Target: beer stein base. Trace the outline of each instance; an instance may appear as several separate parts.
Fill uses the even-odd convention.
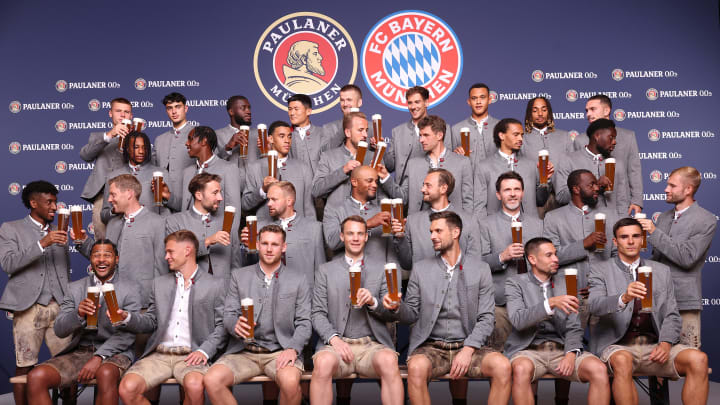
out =
[[[254,343],[256,342],[254,338],[245,338],[243,342],[247,344]]]
[[[652,313],[652,308],[641,308],[639,312],[644,313]]]
[[[87,330],[97,330],[98,328],[97,326],[89,325],[84,328]]]

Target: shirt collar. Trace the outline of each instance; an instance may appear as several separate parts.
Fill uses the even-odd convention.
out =
[[[259,262],[257,265],[258,276],[262,278],[268,288],[271,285],[273,278],[277,279],[283,267],[282,263],[269,277],[262,268]]]
[[[505,215],[511,219],[511,222],[521,222],[520,219],[521,212],[519,211],[516,215],[512,215],[503,210],[502,211]]]
[[[208,213],[204,214],[199,211],[193,204],[192,206],[192,211],[202,218],[201,219],[201,220],[206,223],[210,222],[211,215]]]
[[[622,260],[618,257],[619,261],[624,265],[626,269],[632,273],[639,267],[640,263],[640,258],[639,258],[632,263],[627,263]]]
[[[547,279],[549,280],[543,281],[539,280],[533,271],[529,271],[529,272],[532,276],[535,282],[542,287],[545,288],[552,284],[552,276]]]
[[[593,161],[598,162],[602,161],[604,159],[602,155],[603,154],[595,154],[588,149],[586,145],[584,149],[591,157],[592,157]]]
[[[545,128],[541,129],[537,128],[538,127],[533,126],[533,129],[537,130],[543,136],[547,134],[548,130],[549,127],[547,125]]]
[[[142,166],[141,164],[139,165],[133,165],[133,164],[128,162],[128,164],[133,174],[135,174],[139,172]]]
[[[419,138],[419,128],[416,124],[411,121],[411,123],[413,127],[415,136]]]
[[[176,135],[180,134],[181,131],[187,126],[188,122],[187,120],[184,124],[177,128],[172,127],[175,134]]]
[[[447,151],[447,149],[443,144],[442,147],[443,149],[439,156],[437,162],[433,161],[433,160],[428,152],[427,157],[429,161],[432,168],[438,168],[439,164],[442,162],[444,162]]]
[[[306,125],[308,126],[300,127],[298,126],[294,127],[295,131],[296,129],[301,139],[304,139],[308,134],[308,132],[311,126],[311,124]]]
[[[480,132],[485,126],[489,125],[487,123],[489,116],[487,116],[479,121],[475,120],[471,115],[470,119],[476,126]]]
[[[216,156],[214,153],[210,158],[205,161],[206,162],[200,163],[200,162],[196,160],[196,165],[200,170],[208,167],[210,163]]]
[[[514,168],[514,167],[517,162],[517,158],[515,154],[516,153],[511,153],[510,155],[506,154],[500,150],[498,148],[498,152],[501,157],[502,158],[506,161],[508,165],[511,169]]]
[[[192,274],[190,278],[191,284],[190,282],[190,287],[185,288],[183,274],[179,271],[175,272],[176,279],[178,284],[179,284],[184,287],[182,288],[189,289],[195,282],[195,280],[198,273],[199,266],[196,265],[195,271]]]
[[[297,216],[297,212],[294,212],[293,215],[287,218],[281,218],[280,220],[280,224],[282,228],[287,232],[288,228],[292,226],[291,222],[295,220]]]
[[[354,198],[355,197],[350,196],[350,198],[354,204],[355,203],[361,210],[367,210],[368,208],[369,201],[364,204]]]
[[[345,255],[345,262],[351,267],[356,264],[359,263],[360,267],[364,265],[364,256],[356,260],[353,259]]]
[[[142,204],[138,210],[134,212],[129,214],[125,214],[124,217],[123,217],[126,224],[134,222],[134,218],[141,212],[144,207]]]
[[[452,274],[453,273],[455,269],[459,267],[460,270],[462,270],[462,263],[461,265],[462,257],[462,253],[460,253],[456,262],[455,265],[451,266],[442,255],[439,256],[446,268],[447,269],[445,269],[448,274]]]
[[[282,158],[278,158],[278,168],[281,168],[286,166],[286,163],[288,159],[287,155],[286,157]]]
[[[32,216],[28,215],[28,217],[32,222],[34,224],[43,232],[47,232],[49,229],[49,224],[42,224],[35,220]]]
[[[676,220],[681,217],[681,215],[685,213],[691,206],[691,205],[679,211],[675,210],[674,213],[674,220]]]
[[[94,285],[98,286],[104,284],[96,275],[93,271],[92,273],[93,281]],[[116,265],[113,275],[109,279],[104,282],[106,283],[110,283],[114,281],[117,275],[118,269]]]
[[[439,209],[430,208],[431,212],[443,212],[449,210],[452,204],[450,203],[448,203],[448,205],[446,207]]]
[[[580,211],[583,215],[585,215],[589,214],[590,210],[590,207],[586,205],[584,205],[580,208],[576,206],[573,204],[576,210]]]

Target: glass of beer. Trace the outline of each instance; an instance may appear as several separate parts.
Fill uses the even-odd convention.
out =
[[[222,230],[225,232],[230,233],[232,228],[232,224],[234,219],[234,217],[236,210],[234,206],[231,206],[227,205],[224,209],[224,214]]]
[[[540,182],[541,185],[548,185],[548,172],[549,154],[548,150],[543,149],[543,150],[538,151],[538,163]]]
[[[377,143],[377,148],[374,155],[371,163],[371,167],[374,169],[376,168],[378,164],[382,163],[382,161],[387,145],[385,142],[380,141],[378,142]]]
[[[260,148],[261,156],[265,157],[267,153],[269,148],[268,149],[267,127],[265,124],[260,124],[257,126],[258,136],[259,140],[260,138]]]
[[[278,171],[277,173],[279,153],[275,150],[271,150],[267,152],[268,168],[268,177],[278,178]]]
[[[66,208],[58,208],[56,213],[57,217],[57,230],[68,232],[68,227],[70,220],[70,210]]]
[[[644,283],[647,291],[645,296],[641,301],[641,312],[651,312],[652,310],[653,299],[652,296],[652,271],[651,267],[647,266],[640,266],[638,269],[638,276],[637,281]]]
[[[110,283],[105,283],[102,287],[102,291],[110,316],[110,320],[113,325],[120,323],[124,319],[116,312],[119,310],[119,306],[115,292],[114,285]]]
[[[146,128],[147,124],[146,120],[145,120],[141,118],[134,118],[132,119],[134,131],[139,132],[141,132]]]
[[[241,301],[241,310],[242,316],[246,318],[248,323],[250,327],[249,333],[249,337],[244,339],[246,343],[250,343],[255,341],[254,336],[254,330],[255,326],[254,317],[254,303],[252,298],[243,298]]]
[[[257,253],[257,237],[258,239],[257,230],[257,216],[246,216],[246,224],[248,228],[248,248],[250,253]]]
[[[153,184],[154,204],[159,207],[163,205],[162,193],[163,177],[163,172],[159,171],[155,171],[157,172],[153,172]]]
[[[643,252],[647,250],[647,233],[643,228],[642,230],[642,238],[641,251],[644,251]],[[647,217],[645,213],[635,213],[634,218],[637,219],[646,219]]]
[[[595,223],[595,232],[605,233],[605,226],[606,218],[605,214],[601,213],[597,213],[594,217]],[[596,243],[595,248],[595,252],[604,252],[605,248],[605,243]]]
[[[385,212],[389,213],[392,219],[392,199],[387,198],[383,198],[381,201],[381,212]],[[389,224],[383,224],[382,229],[382,236],[391,236],[392,232],[391,225]]]
[[[95,307],[95,312],[91,316],[90,314],[86,315],[86,324],[87,324],[85,329],[94,330],[98,328],[98,314],[100,305],[100,301],[101,287],[97,286],[88,286],[87,291],[87,298],[90,299]]]
[[[378,143],[382,141],[383,140],[382,135],[382,116],[379,114],[373,114],[372,117],[374,136],[377,142]]]
[[[384,267],[387,285],[388,294],[392,303],[395,304],[399,303],[400,298],[399,295],[399,289],[397,273],[397,267],[396,263],[387,263]]]
[[[566,291],[567,295],[574,296],[578,296],[577,281],[577,269],[573,268],[568,268],[564,270],[566,286]]]
[[[359,141],[358,144],[356,153],[355,157],[354,161],[355,160],[363,164],[368,146],[367,142],[363,141]]]
[[[391,199],[392,213],[392,219],[395,219],[399,221],[402,226],[403,223],[404,214],[403,211],[403,201],[401,198]],[[403,227],[403,232],[404,230],[404,225]]]
[[[239,149],[240,158],[244,160],[246,160],[248,156],[248,143],[246,142],[245,144],[241,143]],[[249,135],[250,127],[245,125],[243,125],[239,127],[239,132],[241,132],[245,135],[246,139],[249,139]]]
[[[516,221],[512,221],[511,224],[511,228],[512,242],[514,243],[518,243],[522,244],[523,243],[522,234],[522,222]]]
[[[361,287],[361,266],[355,265],[349,268],[350,287],[351,293],[351,303],[354,309],[358,309],[363,306],[358,305],[358,299],[357,295],[358,291]]]
[[[460,130],[461,140],[461,145],[464,151],[464,156],[469,157],[470,155],[470,128],[466,127],[462,127]]]
[[[133,131],[133,121],[129,119],[123,119],[121,122],[122,125],[126,125],[126,126],[130,132]],[[119,136],[118,145],[118,149],[119,151],[123,151],[124,147],[125,137],[123,136]]]
[[[605,191],[614,191],[614,184],[615,172],[616,162],[614,158],[609,158],[605,160],[605,176],[609,179],[610,183]]]
[[[70,209],[71,216],[72,222],[72,227],[74,234],[75,238],[74,243],[82,243],[83,240],[82,235],[83,226],[82,211],[82,207],[79,205],[73,205]]]

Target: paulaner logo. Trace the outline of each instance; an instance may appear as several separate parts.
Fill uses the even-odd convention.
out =
[[[95,99],[91,99],[88,104],[88,106],[89,110],[94,112],[100,110],[101,106],[101,104],[99,100]]]
[[[542,82],[544,78],[544,74],[542,70],[534,70],[531,75],[532,80],[535,82]]]
[[[659,93],[658,95],[658,90],[654,88],[649,88],[648,90],[647,88],[646,95],[647,99],[651,101],[657,100]]]
[[[661,171],[657,170],[653,170],[650,174],[650,178],[651,182],[656,183],[658,183],[662,181],[663,179],[663,175]]]
[[[344,27],[330,17],[315,12],[298,12],[281,17],[272,23],[260,37],[256,46],[253,62],[256,81],[263,94],[276,106],[283,110],[287,110],[287,99],[297,93],[307,94],[313,99],[313,112],[321,112],[329,109],[339,102],[340,88],[346,84],[354,82],[357,72],[357,52],[353,41]]]
[[[573,89],[569,89],[566,93],[566,98],[569,102],[573,102],[577,101],[578,97],[579,97],[578,94],[577,90]]]
[[[68,88],[68,83],[64,80],[59,80],[55,83],[55,87],[57,91],[61,93],[65,92]]]
[[[54,167],[56,172],[61,174],[66,172],[68,167],[66,162],[64,161],[57,161]]]
[[[498,93],[495,91],[493,91],[491,90],[489,95],[490,101],[491,104],[496,102],[498,99]]]
[[[10,183],[8,187],[8,191],[10,195],[17,195],[21,192],[22,188],[20,184],[16,182],[12,182],[14,183]]]
[[[649,140],[654,142],[659,140],[661,135],[659,130],[655,129],[651,129],[648,133],[648,138]]]
[[[146,89],[147,87],[147,82],[146,80],[142,78],[135,79],[134,86],[136,89],[141,91]]]
[[[626,114],[624,110],[622,109],[617,109],[613,112],[613,116],[616,121],[624,121],[626,117]]]
[[[57,132],[61,133],[66,131],[68,127],[68,125],[66,121],[64,120],[58,120],[55,124],[55,128]]]
[[[617,68],[612,71],[611,76],[615,81],[621,81],[624,77],[624,73],[622,69]]]
[[[16,141],[14,141],[9,144],[9,152],[12,154],[19,154],[21,150],[22,147],[20,143]]]
[[[20,101],[12,101],[9,106],[9,108],[10,112],[15,114],[20,112],[21,110],[21,105]]]
[[[463,58],[460,42],[451,27],[439,17],[424,11],[412,10],[405,10],[386,16],[373,26],[365,37],[361,53],[362,74],[367,86],[379,100],[389,107],[402,111],[407,111],[406,89],[416,86],[424,86],[430,93],[429,108],[439,104],[452,93],[462,74]]]

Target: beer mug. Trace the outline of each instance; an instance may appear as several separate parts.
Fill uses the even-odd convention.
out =
[[[264,124],[259,124],[257,127],[258,135],[259,140],[260,138],[260,148],[261,156],[265,157],[269,149],[268,146],[267,130],[267,126]]]
[[[381,212],[385,212],[389,213],[392,219],[392,199],[387,198],[383,198],[381,201]],[[383,224],[382,229],[382,236],[391,236],[392,233],[391,224]]]
[[[236,209],[235,208],[234,206],[228,206],[230,205],[224,207],[224,213],[223,224],[222,229],[224,232],[231,233],[232,226]]]
[[[153,178],[154,192],[153,190],[154,198],[154,205],[159,207],[163,205],[162,193],[163,177],[163,172],[159,171],[155,171],[157,172],[153,172]]]
[[[597,213],[594,217],[595,221],[595,232],[605,233],[605,224],[606,218],[605,214],[601,213]],[[605,248],[605,243],[596,243],[595,248],[595,252],[604,252]]]
[[[257,253],[257,237],[258,239],[257,230],[257,216],[246,216],[246,224],[248,228],[248,249],[250,253]]]
[[[358,299],[357,295],[358,291],[361,287],[361,266],[353,266],[349,268],[350,287],[351,295],[351,303],[353,308],[358,309],[363,306],[358,305]]]
[[[78,205],[73,205],[70,209],[71,216],[72,222],[72,227],[75,237],[74,243],[82,243],[83,240],[82,235],[83,226],[82,211],[82,206]]]
[[[110,316],[110,320],[113,325],[115,325],[123,321],[122,317],[117,313],[119,306],[115,292],[114,285],[110,283],[105,283],[102,287],[102,291]]]
[[[616,162],[614,158],[609,158],[605,160],[605,176],[609,179],[610,183],[608,187],[607,187],[605,191],[613,191],[614,189],[615,170],[616,166]]]
[[[644,251],[643,252],[647,250],[647,233],[645,229],[642,229],[642,238],[641,251]],[[635,213],[634,218],[637,219],[646,219],[647,217],[645,213]]]
[[[248,156],[248,143],[243,144],[241,143],[239,147],[239,152],[241,159],[246,160]],[[242,132],[246,137],[249,141],[249,135],[250,127],[245,125],[243,125],[239,127],[239,131],[237,132]]]
[[[399,221],[402,226],[403,222],[404,215],[403,210],[403,200],[400,198],[395,198],[397,199],[392,199],[391,202],[392,211],[391,213],[392,219],[395,219]],[[403,232],[404,230],[404,225],[403,227]]]
[[[58,208],[56,213],[57,217],[57,230],[68,232],[68,227],[70,220],[70,210],[66,208]]]
[[[86,315],[86,329],[93,330],[97,329],[98,325],[98,313],[100,309],[100,300],[101,288],[98,286],[88,286],[87,291],[87,298],[90,299],[95,307],[95,312],[91,316],[90,314]]]
[[[399,288],[397,272],[397,267],[396,263],[387,263],[384,267],[387,285],[388,294],[390,299],[393,304],[398,304],[400,299],[399,294]]]
[[[371,167],[374,169],[376,168],[378,164],[382,163],[382,161],[387,145],[385,142],[379,141],[377,144],[377,148],[374,155],[371,163]]]
[[[549,154],[548,150],[543,149],[538,152],[538,161],[539,169],[540,185],[548,185],[548,172]]]
[[[523,243],[522,234],[522,222],[515,221],[511,221],[511,228],[512,242],[514,243],[518,243],[522,244]]]
[[[145,120],[141,118],[134,118],[132,119],[134,131],[139,132],[141,132],[146,128],[147,124],[146,120]]]
[[[267,152],[268,168],[268,176],[277,179],[279,177],[277,169],[278,169],[278,163],[279,155],[276,150],[271,150]]]
[[[130,132],[133,131],[133,121],[129,119],[123,119],[121,122],[122,125],[125,125]],[[123,136],[119,136],[118,145],[118,150],[122,152],[124,148],[125,137]]]
[[[641,312],[652,312],[653,301],[652,292],[652,271],[651,267],[647,266],[640,266],[638,269],[638,274],[637,281],[645,284],[645,286],[647,291],[644,297],[641,301]]]
[[[382,135],[382,116],[379,114],[373,114],[372,117],[374,136],[377,142],[378,143],[382,141],[383,140]]]
[[[464,156],[469,157],[470,155],[470,128],[466,127],[462,127],[460,130],[461,140],[461,145],[464,151]]]
[[[358,143],[356,155],[355,154],[355,160],[363,164],[368,146],[367,142],[363,141],[359,141]]]
[[[573,296],[577,297],[578,293],[577,282],[577,269],[573,268],[568,268],[564,270],[566,286],[566,291],[567,295]]]
[[[254,317],[254,303],[252,298],[243,298],[241,301],[241,310],[242,316],[246,318],[248,323],[250,327],[249,333],[249,337],[244,339],[246,343],[250,343],[255,341],[254,336],[254,330],[255,326]]]

